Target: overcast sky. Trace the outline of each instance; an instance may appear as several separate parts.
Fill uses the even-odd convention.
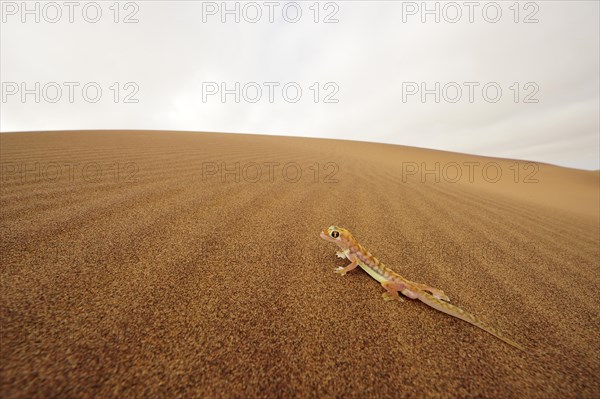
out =
[[[84,129],[140,129],[239,132],[364,140],[538,161],[586,169],[599,169],[599,86],[599,1],[592,1],[484,2],[427,2],[427,14],[422,2],[360,1],[273,3],[167,1],[109,2],[74,2],[72,7],[61,2],[27,2],[27,13],[21,2],[2,1],[0,76],[2,82],[1,131]]]

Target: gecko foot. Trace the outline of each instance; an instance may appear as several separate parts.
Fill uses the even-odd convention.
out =
[[[346,257],[345,253],[342,251],[336,251],[336,255],[338,258],[345,259]]]
[[[386,301],[392,301],[397,300],[401,302],[404,302],[404,300],[399,296],[397,292],[393,294],[388,293],[390,292],[385,292],[382,294],[382,298]]]
[[[341,267],[337,267],[334,271],[334,273],[340,274],[341,276],[345,276],[346,274],[345,268],[340,266]]]

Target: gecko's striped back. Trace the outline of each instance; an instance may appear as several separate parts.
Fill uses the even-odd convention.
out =
[[[378,275],[385,280],[393,280],[406,283],[411,283],[403,278],[370,253],[368,250],[355,240],[349,248],[351,253],[357,257],[359,261]],[[379,281],[381,279],[375,278]]]
[[[339,228],[343,231],[344,240],[347,242],[349,251],[358,258],[361,263],[361,267],[374,278],[380,282],[383,280],[399,282],[404,284],[412,290],[417,288],[414,283],[406,279],[394,271],[374,256],[352,236],[352,234],[347,230]]]

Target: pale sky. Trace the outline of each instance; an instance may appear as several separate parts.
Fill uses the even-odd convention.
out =
[[[537,161],[585,169],[599,169],[600,129],[599,1],[474,2],[339,1],[335,2],[236,2],[166,1],[104,2],[26,2],[2,1],[0,78],[2,82],[1,131],[100,129],[138,129],[237,132],[363,140]]]

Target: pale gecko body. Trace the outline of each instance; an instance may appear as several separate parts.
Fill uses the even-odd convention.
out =
[[[485,324],[474,315],[454,305],[449,303],[449,299],[441,290],[410,281],[393,271],[376,258],[359,243],[348,230],[336,226],[332,226],[320,233],[322,239],[337,244],[340,250],[335,253],[339,258],[351,260],[350,266],[336,268],[335,272],[343,275],[359,266],[381,284],[385,290],[383,297],[386,301],[395,300],[403,301],[398,292],[411,299],[417,299],[431,307],[442,312],[465,321],[482,329],[518,349],[524,350],[522,346],[504,336],[496,329]]]

